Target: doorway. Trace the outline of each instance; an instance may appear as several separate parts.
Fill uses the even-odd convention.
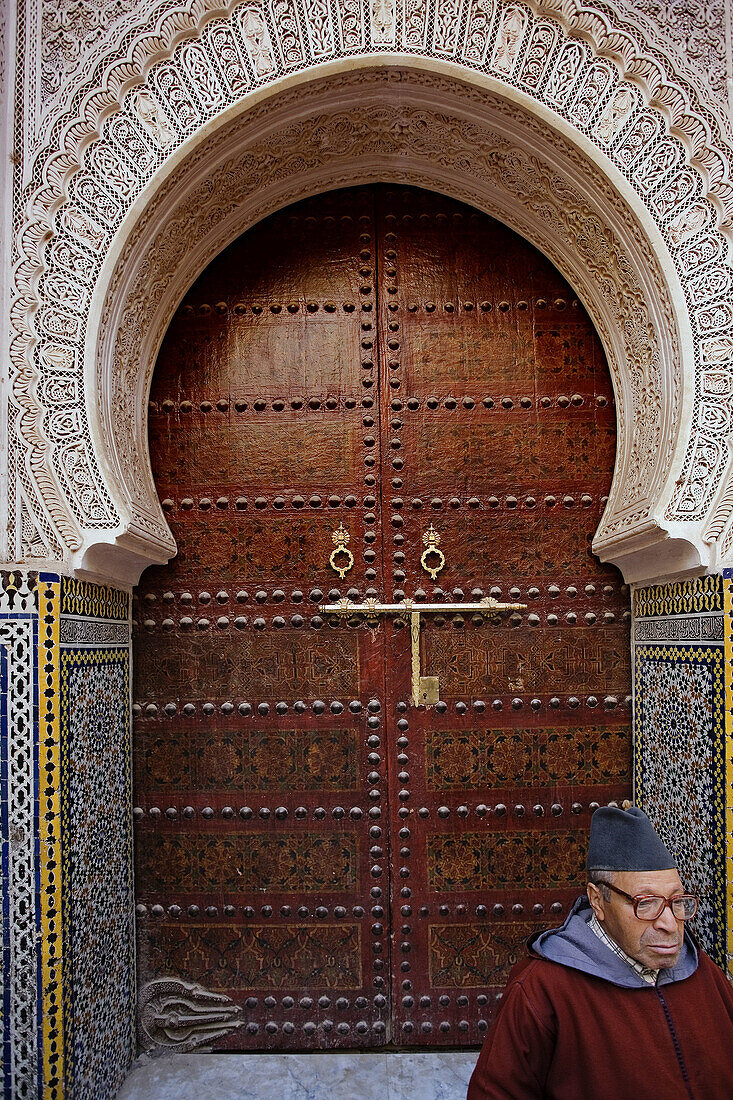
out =
[[[156,484],[179,549],[176,559],[144,573],[135,600],[135,771],[139,982],[171,976],[226,996],[242,1009],[241,1024],[214,1044],[222,1050],[461,1046],[482,1042],[509,969],[532,930],[563,920],[582,883],[586,836],[593,807],[630,795],[629,597],[617,570],[596,560],[589,549],[610,487],[615,451],[615,408],[603,350],[584,309],[554,267],[524,240],[484,214],[430,192],[377,184],[319,196],[282,211],[246,233],[205,271],[182,302],[161,349],[150,399],[150,445]],[[477,606],[488,597],[517,609]],[[411,609],[445,605],[413,619]]]

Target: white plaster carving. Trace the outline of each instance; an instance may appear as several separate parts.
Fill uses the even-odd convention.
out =
[[[212,58],[221,76],[228,99],[237,98],[245,94],[250,85],[250,78],[233,26],[223,21],[217,21],[207,27],[204,38],[208,48],[207,64],[211,65]],[[248,8],[239,12],[242,36],[248,57],[256,79],[266,78],[276,70],[270,42],[265,25],[259,13]]]
[[[330,5],[327,0],[311,0],[310,7],[310,17],[307,23],[307,28],[312,54],[315,60],[333,55],[334,51],[334,28]]]
[[[527,13],[518,7],[510,7],[504,11],[499,26],[492,58],[492,67],[493,71],[505,76],[512,73],[518,57],[528,20]]]
[[[193,97],[176,66],[171,64],[162,64],[156,67],[152,80],[158,95],[159,101],[165,103],[172,116],[177,122],[183,132],[190,130],[202,121],[202,117]],[[167,127],[167,122],[164,116],[162,126]]]
[[[276,68],[269,35],[267,27],[261,14],[257,9],[249,7],[244,10],[241,22],[242,32],[249,57],[256,77],[263,78],[274,72]],[[234,55],[234,48],[228,43],[226,49],[231,52],[222,54],[222,62],[231,66],[233,61],[238,71],[238,61]],[[240,79],[234,86],[244,82]],[[243,91],[246,83],[239,90]]]
[[[528,88],[534,90],[540,86],[550,61],[558,34],[557,28],[546,22],[538,21],[534,27],[525,54],[520,74],[520,84]]]
[[[637,238],[645,240],[655,217],[675,261],[654,281],[671,292],[682,328],[689,322],[677,283],[698,267],[693,301],[709,303],[688,317],[693,327],[711,322],[722,338],[733,321],[717,291],[725,265],[733,199],[727,164],[727,133],[720,112],[700,100],[700,88],[656,42],[650,52],[644,22],[607,4],[586,8],[553,0],[523,8],[501,0],[438,0],[429,6],[416,0],[319,1],[298,9],[291,0],[239,4],[229,11],[202,0],[196,15],[162,0],[151,0],[150,9],[124,12],[108,32],[78,34],[79,56],[99,59],[99,68],[86,67],[88,96],[69,99],[64,82],[45,102],[58,119],[19,199],[18,255],[11,358],[15,372],[10,418],[19,456],[10,466],[18,484],[13,501],[25,501],[23,525],[14,511],[12,558],[24,558],[42,543],[70,554],[97,543],[130,541],[132,561],[159,560],[171,551],[170,535],[150,499],[142,509],[128,500],[111,469],[151,487],[139,456],[112,441],[100,468],[94,399],[87,388],[80,419],[64,417],[64,425],[79,424],[79,438],[50,436],[38,400],[42,347],[47,341],[79,351],[88,320],[74,304],[72,275],[82,288],[98,277],[104,254],[137,196],[179,156],[180,143],[263,82],[277,80],[286,71],[366,48],[385,51],[424,50],[460,63],[469,85],[475,68],[501,76],[510,98],[516,86],[559,111],[627,173],[640,198]],[[705,481],[694,438],[672,461],[683,396],[655,389],[660,377],[680,369],[671,352],[674,319],[664,338],[668,347],[656,353],[649,334],[659,326],[644,313],[646,290],[628,297],[622,338],[627,407],[620,401],[622,447],[629,455],[596,544],[620,561],[620,545],[654,541],[666,531],[680,551],[680,568],[695,569],[713,561],[692,552],[730,460],[721,434],[723,419],[706,406]],[[670,478],[643,488],[650,471],[642,457],[653,443]],[[660,185],[644,176],[645,165],[658,172],[652,143],[664,141],[666,174]],[[613,261],[612,285],[621,287],[634,264],[622,249]],[[539,243],[546,211],[535,201],[526,235]],[[695,410],[686,419],[700,431],[700,379],[686,393]],[[138,434],[144,430],[142,414],[128,397],[121,407]],[[115,37],[138,18],[139,30],[115,56]],[[68,275],[38,280],[52,256]],[[608,351],[616,338],[607,321],[596,320]],[[694,334],[681,342],[693,378]],[[473,193],[475,184],[461,168],[456,189]],[[21,535],[35,524],[44,536]],[[436,154],[434,187],[443,169]],[[273,182],[286,169],[271,165]],[[647,251],[664,256],[659,240]],[[63,0],[43,0],[56,11]],[[578,270],[576,286],[589,276]],[[38,116],[29,112],[30,133]]]
[[[371,31],[372,41],[378,46],[394,45],[396,29],[396,14],[395,10],[396,0],[370,0]]]
[[[636,103],[636,97],[631,89],[622,87],[615,92],[605,110],[602,114],[595,128],[596,136],[602,144],[609,145],[617,135],[630,115]]]
[[[681,59],[693,67],[721,104],[728,104],[728,92],[725,79],[731,75],[727,62],[726,37],[726,0],[635,0],[634,6],[639,16],[645,16],[654,25],[656,33],[660,34],[675,48]]]
[[[188,983],[174,977],[154,979],[139,990],[139,1026],[145,1049],[162,1047],[185,1051],[213,1045],[216,1041],[244,1024],[241,1007],[237,1005],[227,995],[210,991],[195,983]]]
[[[47,101],[57,93],[66,79],[72,78],[84,55],[100,42],[111,26],[138,6],[138,0],[45,0],[42,6],[41,63],[41,76],[40,87],[43,100]]]
[[[410,50],[421,50],[425,48],[427,43],[428,19],[428,7],[423,0],[403,0],[403,17],[402,40],[404,48]]]
[[[436,56],[454,57],[461,28],[461,18],[465,0],[436,0],[434,19],[433,46]]]
[[[560,106],[567,102],[573,91],[587,58],[587,53],[585,49],[579,42],[570,41],[564,43],[555,60],[554,67],[549,79],[546,93],[546,97],[550,103]]]
[[[108,389],[110,413],[117,409],[119,422],[111,432],[120,444],[131,419],[127,405],[143,360],[151,372],[154,358],[140,347],[141,329],[148,332],[155,349],[175,305],[177,281],[187,285],[195,273],[175,271],[195,238],[197,263],[203,263],[251,223],[285,201],[284,186],[292,198],[308,190],[309,175],[329,172],[345,183],[363,179],[360,158],[370,163],[370,178],[391,178],[407,151],[422,162],[419,180],[413,171],[406,177],[435,186],[492,212],[535,239],[567,274],[568,252],[573,251],[571,278],[587,299],[602,296],[604,304],[597,320],[608,348],[619,347],[611,356],[619,391],[631,405],[654,396],[637,457],[626,457],[626,484],[633,486],[621,509],[637,508],[655,474],[650,455],[659,455],[663,467],[660,412],[664,402],[657,385],[663,362],[646,298],[658,305],[666,300],[663,277],[657,273],[653,291],[645,293],[619,241],[578,193],[540,160],[473,121],[412,109],[395,113],[386,107],[393,92],[376,76],[363,75],[339,82],[339,103],[350,91],[360,99],[370,96],[368,108],[326,115],[310,108],[307,123],[271,131],[258,146],[248,148],[213,173],[217,157],[215,146],[200,150],[196,161],[211,166],[205,184],[190,195],[186,205],[157,230],[140,265],[144,274],[135,288],[130,279],[135,266],[132,245],[122,255],[110,292],[124,271],[131,292],[124,310],[104,318],[104,326],[118,337],[107,381],[100,377],[96,387],[102,402]],[[530,126],[529,148],[538,143],[542,128],[530,123],[519,110],[488,101],[485,95],[475,97],[513,133]],[[441,84],[436,78],[400,74],[400,97],[435,95]],[[151,480],[140,469],[132,481],[152,500]],[[671,333],[675,325],[671,304],[667,300],[666,317],[655,325]],[[151,299],[150,282],[168,295],[167,307]],[[462,164],[465,180],[446,183],[455,162]],[[647,248],[640,266],[648,272],[656,270],[653,252]],[[390,156],[382,156],[374,177],[374,157],[385,149],[384,134],[390,134]],[[272,182],[277,185],[279,201],[262,206]],[[632,303],[637,321],[620,336]],[[297,179],[287,180],[288,154],[295,160]],[[620,399],[622,441],[630,428]],[[124,453],[134,454],[135,442],[128,430]],[[554,226],[554,234],[538,233],[535,222]],[[96,352],[98,363],[108,362],[109,346]],[[679,407],[679,382],[668,381],[676,391],[672,406]],[[544,141],[558,149],[558,140],[544,130]],[[672,364],[678,352],[668,343],[667,356]],[[160,216],[152,204],[147,210],[151,220]],[[562,247],[561,240],[575,242],[572,251]],[[255,191],[259,201],[253,213],[250,208]],[[159,320],[145,315],[157,308]],[[227,134],[221,134],[218,142],[226,147]],[[609,535],[616,533],[609,516]],[[627,380],[621,364],[627,363]]]
[[[160,105],[149,92],[141,89],[134,94],[133,99],[135,112],[142,123],[150,138],[163,149],[167,149],[176,142],[176,134],[166,117]]]
[[[669,224],[667,228],[671,244],[675,246],[681,245],[700,232],[712,220],[709,208],[700,202],[683,209]]]
[[[276,36],[285,69],[289,69],[301,64],[305,59],[295,0],[272,0],[270,5],[274,22],[278,32]]]
[[[468,5],[467,26],[463,57],[467,61],[480,66],[484,61],[490,38],[494,14],[494,0],[467,0]]]
[[[105,239],[105,232],[97,222],[72,207],[67,207],[62,217],[62,224],[80,241],[89,246],[92,251],[100,251]]]
[[[346,53],[362,49],[366,39],[363,18],[363,10],[361,0],[343,0],[340,4],[336,6],[335,12],[339,27],[341,49]]]

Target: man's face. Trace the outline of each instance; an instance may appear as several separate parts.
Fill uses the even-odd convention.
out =
[[[610,899],[604,898],[599,888],[589,883],[588,896],[597,918],[607,933],[631,958],[652,969],[672,967],[677,963],[683,944],[683,922],[677,919],[667,905],[655,921],[645,921],[635,917],[633,904],[610,890]],[[645,872],[614,872],[613,885],[632,896],[647,894],[669,898],[684,891],[678,872],[674,869]]]

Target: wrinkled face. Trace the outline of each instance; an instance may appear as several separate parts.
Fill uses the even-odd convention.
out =
[[[683,922],[677,919],[667,905],[655,921],[645,921],[635,917],[633,904],[610,890],[608,900],[604,897],[599,887],[589,884],[587,888],[588,896],[597,918],[606,932],[631,958],[652,969],[672,967],[677,963],[683,944]],[[644,872],[614,872],[613,885],[630,895],[651,894],[668,898],[684,892],[678,872],[674,869]]]

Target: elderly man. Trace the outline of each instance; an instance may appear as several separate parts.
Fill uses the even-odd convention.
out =
[[[500,1010],[480,1055],[469,1086],[468,1100],[717,1100],[733,1100],[733,987],[691,937],[685,925],[697,912],[698,898],[685,892],[673,858],[642,811],[633,806],[626,810],[602,807],[593,815],[589,845],[587,894],[578,899],[563,926],[531,937],[528,958],[517,964],[510,975]]]

